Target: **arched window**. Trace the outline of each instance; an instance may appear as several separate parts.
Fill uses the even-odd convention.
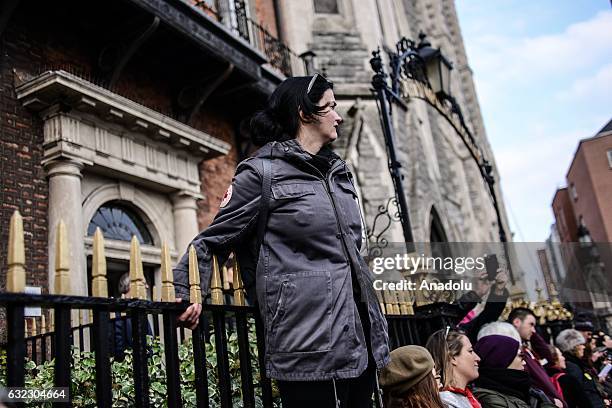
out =
[[[444,242],[448,242],[448,240],[442,224],[438,214],[434,207],[433,209],[432,207],[431,214],[430,242],[438,242],[440,243]]]
[[[118,201],[111,201],[98,208],[91,220],[88,226],[87,234],[91,236],[95,233],[96,227],[100,227],[105,239],[128,241],[135,235],[141,244],[153,245],[154,243],[151,235],[145,223],[142,219],[130,206]]]
[[[436,210],[432,206],[430,217],[431,221],[430,230],[430,240],[431,250],[432,256],[437,257],[443,258],[451,256],[447,237],[443,226],[440,218]]]

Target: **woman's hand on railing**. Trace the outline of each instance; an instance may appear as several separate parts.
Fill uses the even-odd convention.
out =
[[[178,324],[184,326],[192,330],[198,326],[199,320],[200,315],[202,311],[202,305],[198,303],[194,303],[189,306],[178,318]],[[182,299],[178,298],[175,301],[179,303],[182,302]]]

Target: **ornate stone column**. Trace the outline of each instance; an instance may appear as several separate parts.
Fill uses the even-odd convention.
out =
[[[197,208],[196,201],[198,197],[191,193],[182,191],[172,195],[174,220],[175,240],[175,247],[179,257],[187,250],[188,245],[191,241],[199,232],[197,218]]]
[[[70,159],[58,159],[46,163],[45,167],[49,181],[48,236],[49,262],[49,291],[53,292],[55,281],[55,258],[57,229],[60,221],[65,222],[70,259],[70,272],[71,294],[87,296],[87,282],[86,261],[84,247],[82,208],[81,185],[83,163]]]

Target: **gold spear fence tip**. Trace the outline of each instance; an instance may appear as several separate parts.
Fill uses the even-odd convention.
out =
[[[70,266],[69,257],[70,259],[69,249],[69,245],[67,237],[66,228],[64,221],[60,220],[57,226],[56,235],[55,273],[55,278],[54,293],[58,295],[69,295],[71,291],[70,279],[69,274]]]
[[[146,289],[141,256],[140,245],[136,236],[132,236],[130,248],[130,269],[129,273],[130,279],[130,293],[132,298],[142,300],[146,299]]]
[[[245,292],[243,284],[241,277],[239,263],[235,257],[235,261],[233,269],[233,277],[234,299],[234,304],[240,306],[246,306],[245,296]]]
[[[8,261],[8,265],[6,289],[9,292],[24,292],[25,288],[25,254],[24,241],[23,220],[19,212],[15,211],[11,217],[10,221],[9,232]]]
[[[164,242],[161,249],[161,277],[162,281],[161,296],[161,300],[164,302],[175,302],[175,290],[173,282],[173,271],[172,271],[170,258],[168,245]]]
[[[387,290],[389,291],[386,291],[387,299],[387,311],[391,310],[390,314],[396,315],[400,315],[399,307],[397,299],[396,292],[391,290]]]
[[[220,305],[224,304],[221,278],[219,265],[217,256],[213,255],[212,273],[211,280],[210,288],[211,292],[211,303],[214,304]]]
[[[52,310],[49,310],[48,330],[49,332],[53,332],[54,330],[54,310],[50,309]]]
[[[227,267],[227,266],[224,265],[222,268],[222,284],[223,290],[229,290],[230,288],[230,282],[229,271]]]
[[[200,282],[200,278],[198,262],[197,254],[194,246],[190,244],[189,251],[189,274],[190,296],[190,303],[202,303],[202,299]]]
[[[93,242],[92,277],[92,295],[98,297],[108,297],[108,288],[106,262],[104,240],[103,235],[99,227],[97,227],[94,234]]]

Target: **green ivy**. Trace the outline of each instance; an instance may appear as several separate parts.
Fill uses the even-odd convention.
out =
[[[5,385],[6,383],[6,377],[7,373],[6,372],[7,362],[6,349],[2,348],[0,348],[0,385]]]
[[[71,398],[74,407],[96,407],[95,386],[95,353],[72,348]],[[152,352],[148,360],[149,384],[149,398],[152,407],[167,407],[166,374],[164,346],[157,337],[146,336]],[[111,371],[113,407],[130,407],[135,405],[134,379],[132,365],[133,359],[132,350],[126,350],[124,361],[116,361],[111,357]],[[192,338],[179,345],[178,354],[180,363],[179,370],[183,405],[187,408],[196,406],[195,373]],[[47,389],[53,386],[54,360],[38,365],[32,361],[26,361],[26,373],[25,386],[29,388]],[[232,398],[234,406],[242,406],[242,392],[240,384],[240,364],[238,343],[236,333],[232,332],[229,337],[227,346],[229,358]],[[220,408],[220,401],[215,343],[213,336],[205,348],[208,383],[209,401],[211,408]],[[254,385],[256,407],[263,407],[255,329],[251,320],[248,334]],[[0,385],[6,385],[6,350],[0,350]],[[277,386],[273,381],[274,407],[280,407],[280,399]],[[51,407],[50,403],[41,404],[41,402],[27,406]]]

